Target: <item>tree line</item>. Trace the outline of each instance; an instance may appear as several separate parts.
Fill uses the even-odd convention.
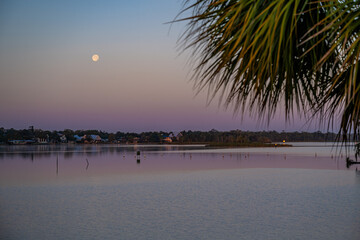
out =
[[[306,142],[315,141],[315,142],[322,141],[335,141],[338,134],[327,132],[329,133],[323,133],[319,131],[315,132],[293,132],[261,131],[256,132],[248,131],[235,130],[229,131],[220,131],[212,130],[207,132],[197,131],[183,131],[181,140],[179,141],[192,143],[195,142],[208,142],[231,143],[237,143],[242,144],[258,142],[258,143],[262,143],[281,142],[285,140],[287,142]]]
[[[10,129],[0,128],[0,143],[6,144],[13,140],[22,140],[45,139],[50,143],[75,142],[76,138],[75,136],[85,136],[98,135],[105,143],[160,143],[164,142],[164,139],[171,139],[172,143],[188,144],[197,143],[234,143],[238,144],[257,143],[263,143],[280,142],[284,141],[289,142],[332,141],[336,141],[337,134],[329,132],[325,133],[319,131],[315,132],[294,132],[260,131],[256,132],[250,131],[235,130],[227,131],[218,131],[214,129],[207,131],[182,131],[177,133],[162,131],[152,131],[139,133],[131,132],[124,132],[118,131],[113,133],[97,130],[76,130],[66,129],[62,131],[53,131],[37,129],[23,129],[17,130],[12,128]]]

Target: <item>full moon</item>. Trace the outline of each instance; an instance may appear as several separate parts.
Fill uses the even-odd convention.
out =
[[[99,59],[99,55],[98,54],[94,54],[93,56],[92,54],[92,61],[97,62]]]

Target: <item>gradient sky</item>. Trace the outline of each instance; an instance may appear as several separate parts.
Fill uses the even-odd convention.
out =
[[[37,128],[53,130],[74,129],[96,129],[108,131],[133,131],[137,132],[159,130],[171,131],[192,130],[209,130],[213,128],[220,130],[239,129],[243,130],[312,131],[319,130],[315,125],[304,125],[304,120],[296,119],[291,123],[285,123],[283,113],[280,108],[279,116],[273,119],[269,126],[262,124],[248,113],[234,118],[232,111],[219,107],[216,100],[207,107],[206,92],[197,95],[189,78],[191,72],[185,55],[179,55],[176,42],[184,27],[184,23],[172,25],[164,24],[174,19],[182,6],[182,0],[117,0],[56,1],[42,0],[1,0],[0,5],[0,127],[21,129],[33,125]],[[100,56],[99,62],[91,62],[91,56],[96,53]]]

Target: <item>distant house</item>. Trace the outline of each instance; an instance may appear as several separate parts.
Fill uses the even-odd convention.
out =
[[[176,135],[176,139],[179,141],[180,138],[184,136],[183,135],[181,132]]]
[[[97,142],[101,142],[102,140],[100,136],[98,135],[90,135],[90,139],[91,137],[92,141]]]
[[[87,136],[83,136],[81,137],[77,135],[74,135],[75,141],[78,142],[82,142],[85,138]]]
[[[46,138],[37,138],[36,141],[37,143],[42,144],[48,144],[50,142],[49,135],[46,135]]]
[[[66,143],[67,141],[67,139],[65,135],[60,133],[58,133],[58,135],[60,139],[60,140],[62,143]]]
[[[172,143],[172,138],[171,140],[170,136],[164,136],[163,142],[168,143]]]
[[[61,135],[63,136],[60,136],[60,141],[64,143],[68,142],[67,141],[67,139],[65,135]]]
[[[126,138],[124,137],[120,137],[116,139],[116,142],[119,143],[126,143]]]
[[[105,141],[98,135],[86,135],[82,136],[74,135],[75,141],[78,143],[99,143]]]
[[[45,144],[49,143],[48,139],[44,138],[38,138],[37,137],[36,142],[40,144]]]

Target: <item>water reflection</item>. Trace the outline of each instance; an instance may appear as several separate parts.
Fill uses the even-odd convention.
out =
[[[0,239],[70,239],[74,236],[83,239],[255,239],[293,239],[295,235],[305,239],[359,239],[360,232],[358,227],[360,170],[358,166],[352,166],[347,170],[345,159],[331,157],[330,152],[320,147],[316,149],[317,155],[310,149],[302,154],[294,153],[294,149],[273,152],[269,149],[219,149],[208,150],[198,146],[137,146],[95,145],[73,146],[37,146],[15,147],[1,146],[0,163],[0,200],[1,206],[0,217],[2,229]],[[307,169],[340,169],[345,171],[309,170]]]
[[[150,152],[155,151],[176,151],[199,150],[203,150],[205,145],[79,145],[71,144],[67,145],[21,145],[17,146],[9,145],[4,145],[0,146],[0,159],[17,157],[21,156],[21,158],[30,158],[34,161],[34,158],[40,158],[42,157],[47,158],[55,155],[59,155],[65,158],[71,158],[75,155],[99,156],[104,155],[116,155],[124,153],[142,151]]]
[[[302,155],[294,153],[290,147],[274,153],[269,149],[258,149],[254,148],[232,149],[206,149],[202,146],[191,146],[137,145],[133,146],[113,145],[48,145],[46,146],[0,146],[0,184],[29,182],[36,181],[61,181],[69,179],[88,179],[93,177],[111,175],[148,174],[155,174],[177,171],[196,171],[218,169],[263,168],[290,168],[346,170],[346,161],[340,157],[332,158],[330,153],[313,155],[306,152]],[[324,153],[326,149],[318,148],[316,151]],[[355,170],[358,166],[349,166],[349,170]]]

